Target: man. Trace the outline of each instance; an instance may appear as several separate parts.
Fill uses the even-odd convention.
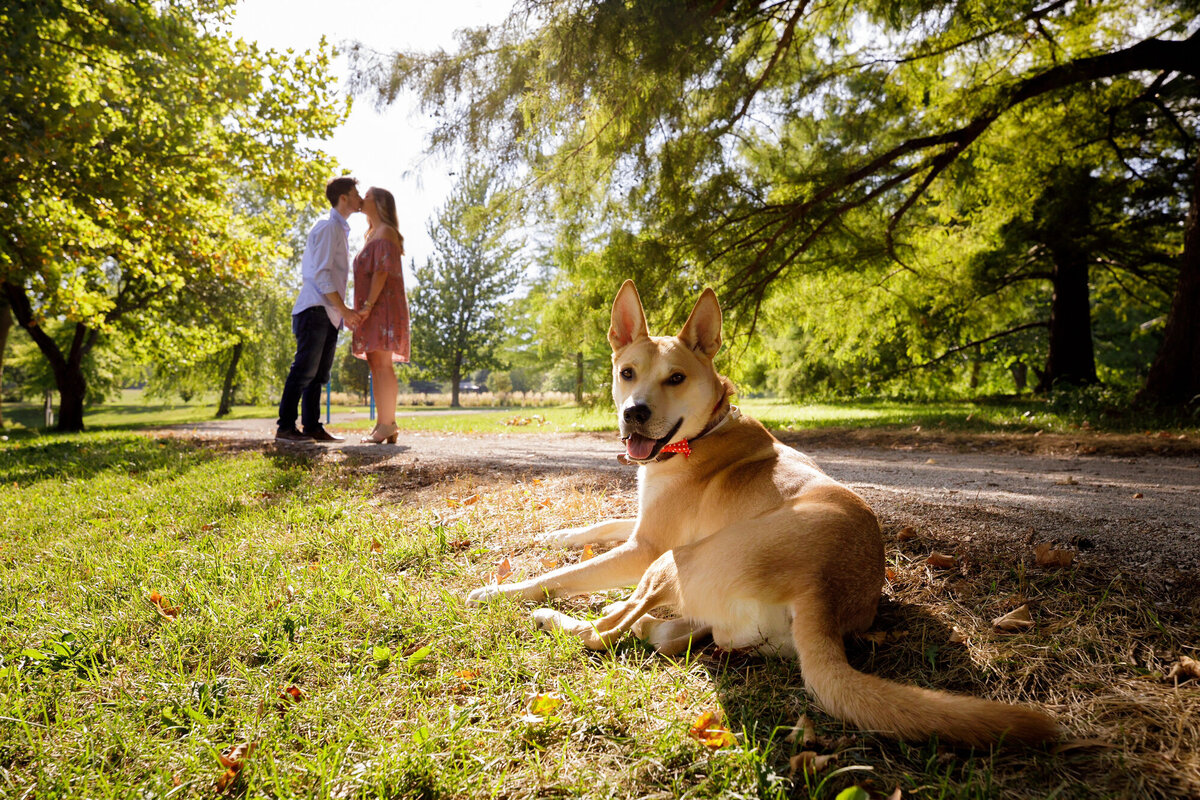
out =
[[[285,383],[279,407],[276,440],[296,442],[310,441],[333,442],[345,440],[326,430],[320,422],[321,388],[329,379],[339,331],[343,322],[354,329],[362,320],[362,315],[347,306],[345,300],[349,269],[347,216],[361,210],[362,200],[353,177],[339,177],[328,182],[325,193],[332,207],[328,217],[317,222],[309,233],[302,259],[302,287],[292,312],[292,328],[297,341],[297,351]],[[302,431],[296,428],[298,401]]]

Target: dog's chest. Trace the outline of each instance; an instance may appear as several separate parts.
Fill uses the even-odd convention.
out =
[[[703,539],[715,533],[729,523],[724,514],[704,501],[704,488],[687,476],[656,476],[650,481],[644,474],[639,477],[639,517],[641,524],[639,534],[642,538],[652,538],[668,549]]]

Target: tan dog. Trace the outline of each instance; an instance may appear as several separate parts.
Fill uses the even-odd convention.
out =
[[[867,630],[874,618],[884,578],[884,555],[879,523],[862,498],[822,473],[810,458],[778,442],[762,425],[729,406],[732,385],[715,371],[712,361],[721,344],[721,311],[713,290],[705,289],[678,337],[649,337],[641,302],[633,283],[626,280],[614,302],[609,340],[613,350],[613,391],[628,461],[639,464],[639,516],[545,534],[541,540],[568,545],[622,541],[621,545],[597,557],[519,583],[485,586],[470,593],[473,604],[501,595],[533,601],[637,585],[629,600],[606,607],[603,618],[589,623],[546,608],[534,612],[540,626],[576,632],[590,648],[604,648],[630,630],[667,655],[685,650],[693,638],[710,633],[721,648],[756,648],[763,652],[798,656],[806,685],[828,713],[863,728],[906,739],[924,739],[933,734],[971,746],[1001,741],[1042,742],[1059,734],[1055,721],[1037,710],[907,686],[856,671],[846,662],[844,635]],[[659,619],[649,613],[659,607],[674,610],[679,618]]]

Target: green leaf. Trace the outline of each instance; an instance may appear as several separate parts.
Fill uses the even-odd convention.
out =
[[[426,660],[432,654],[432,646],[426,645],[413,653],[409,656],[406,662],[406,666],[410,669]]]
[[[870,800],[870,794],[858,786],[853,786],[845,789],[836,796],[836,800]]]

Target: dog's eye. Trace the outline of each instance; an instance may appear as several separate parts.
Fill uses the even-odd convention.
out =
[[[622,379],[627,381],[633,379],[634,375],[632,368],[626,367],[621,370],[619,374]]]
[[[686,376],[681,373],[673,373],[667,380],[668,385],[678,385],[684,382]]]

